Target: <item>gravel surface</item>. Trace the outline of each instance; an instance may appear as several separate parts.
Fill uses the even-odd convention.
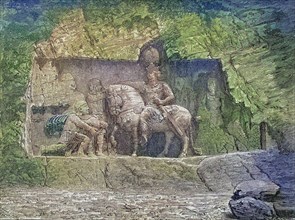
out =
[[[223,219],[232,219],[228,206],[228,202],[231,195],[223,194],[210,194],[212,193],[197,194],[191,191],[182,191],[175,192],[168,189],[138,189],[114,191],[75,191],[61,190],[46,188],[14,188],[10,189],[4,189],[0,191],[0,219],[198,219],[203,220],[210,219],[214,220]]]

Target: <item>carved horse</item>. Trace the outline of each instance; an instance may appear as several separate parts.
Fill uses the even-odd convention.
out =
[[[110,85],[107,91],[107,103],[110,113],[115,119],[116,124],[113,130],[112,137],[119,127],[127,131],[131,132],[133,144],[134,144],[133,156],[136,156],[139,143],[139,130],[142,136],[142,144],[146,143],[150,136],[155,132],[163,132],[165,135],[165,143],[164,150],[157,156],[159,157],[166,156],[173,137],[175,135],[179,137],[182,141],[182,149],[181,156],[186,156],[189,143],[192,144],[191,125],[191,115],[187,109],[177,105],[164,106],[160,107],[161,110],[151,106],[145,106],[144,102],[139,92],[132,87],[127,85]]]
[[[170,145],[173,137],[176,136],[181,139],[182,143],[182,151],[179,157],[183,157],[187,156],[187,152],[189,144],[193,145],[192,135],[191,122],[192,117],[188,110],[183,107],[176,105],[170,105],[166,106],[160,106],[160,110],[154,107],[150,106],[146,106],[142,112],[140,116],[140,127],[142,138],[142,144],[144,144],[154,132],[165,132],[165,143],[164,150],[157,156],[160,157],[167,156]]]
[[[134,148],[132,155],[135,156],[138,148],[139,143],[138,136],[138,130],[140,119],[140,114],[144,108],[144,104],[143,100],[136,90],[132,86],[123,85],[117,84],[119,85],[110,85],[107,90],[107,97],[106,95],[107,106],[110,114],[113,118],[113,122],[115,123],[115,127],[113,129],[111,136],[111,141],[113,146],[117,145],[114,136],[115,132],[120,128],[131,133],[132,140]]]

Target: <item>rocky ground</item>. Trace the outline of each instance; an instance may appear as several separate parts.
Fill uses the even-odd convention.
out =
[[[226,194],[204,193],[202,194],[191,191],[177,191],[169,189],[154,188],[154,189],[123,190],[115,191],[80,191],[56,190],[48,188],[37,188],[21,189],[15,188],[8,191],[10,192],[1,192],[0,209],[0,219],[12,218],[45,219],[203,219],[232,219],[229,214],[228,201],[230,195]]]
[[[274,207],[278,215],[285,218],[280,219],[294,219],[295,207],[295,153],[282,153],[276,150],[237,153],[210,157],[200,157],[177,159],[131,157],[109,158],[111,157],[86,159],[76,158],[67,159],[61,158],[39,158],[44,164],[44,183],[47,187],[35,188],[10,188],[0,189],[0,219],[197,219],[204,220],[233,219],[228,206],[229,201],[237,184],[245,181],[258,180],[276,183],[280,188],[280,193],[273,202]]]
[[[234,219],[230,212],[228,205],[230,194],[220,194],[206,192],[201,194],[191,190],[185,191],[172,189],[154,188],[147,189],[109,190],[99,191],[101,190],[81,191],[61,190],[46,188],[12,188],[8,189],[2,189],[0,192],[1,197],[0,202],[0,219],[124,219],[128,220],[135,219],[145,220],[152,219],[185,219],[208,220],[227,220]],[[295,219],[295,218],[284,218],[286,219]]]

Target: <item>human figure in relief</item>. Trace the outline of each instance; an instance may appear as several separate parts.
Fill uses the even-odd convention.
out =
[[[90,114],[98,116],[99,118],[104,120],[105,119],[104,112],[104,106],[105,90],[103,86],[102,85],[101,80],[94,78],[89,81],[87,85],[88,87],[88,92],[86,96],[86,101],[89,107],[89,112]]]
[[[60,137],[58,143],[59,144],[65,145],[65,155],[68,156],[74,155],[79,156],[87,156],[101,155],[104,137],[106,130],[108,124],[97,117],[97,116],[89,114],[89,107],[85,101],[79,101],[74,105],[75,113],[71,113],[60,115],[56,115],[52,117],[47,121],[45,129],[50,132],[56,130],[60,130]]]

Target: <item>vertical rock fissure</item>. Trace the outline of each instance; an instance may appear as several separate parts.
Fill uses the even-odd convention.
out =
[[[43,186],[49,186],[47,185],[48,183],[48,159],[46,155],[44,158],[43,168],[44,166],[44,177]]]
[[[104,163],[104,168],[102,169],[103,168],[99,168],[99,169],[101,172],[103,176],[105,184],[105,187],[109,189],[113,189],[113,187],[109,179],[109,163],[107,162]]]
[[[241,161],[242,166],[246,169],[246,171],[253,180],[255,180],[255,179],[249,168],[242,162],[244,161]]]
[[[206,180],[200,173],[198,169],[197,170],[196,172],[198,176],[204,185],[209,191],[213,192],[214,190],[210,187],[206,181]]]

